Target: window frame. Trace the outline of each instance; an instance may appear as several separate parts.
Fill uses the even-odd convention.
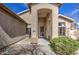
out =
[[[58,35],[61,36],[65,36],[66,34],[66,23],[65,22],[59,22],[58,24]],[[61,23],[61,25],[59,25],[59,23]],[[64,25],[63,27],[62,25],[63,23]]]

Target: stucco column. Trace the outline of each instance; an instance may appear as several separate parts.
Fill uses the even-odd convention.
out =
[[[38,42],[38,22],[37,11],[36,10],[32,8],[31,10],[31,14],[32,18],[31,16],[32,22],[32,27],[31,38],[32,38],[31,41],[32,44],[37,44]]]
[[[58,37],[58,7],[54,7],[56,8],[53,8],[52,13],[52,17],[51,15],[52,19],[52,38],[57,37]]]

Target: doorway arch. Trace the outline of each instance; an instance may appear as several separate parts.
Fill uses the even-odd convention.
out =
[[[51,38],[59,36],[58,35],[58,7],[51,4],[42,3],[44,4],[42,4],[36,4],[31,6],[31,12],[32,26],[32,39],[33,37],[32,41],[37,43],[38,41],[38,35],[39,37],[38,28],[38,20],[39,22],[38,18],[40,18],[38,14],[41,12],[41,15],[43,10],[47,12],[46,13],[52,14],[51,15],[50,19],[51,17]],[[45,16],[45,18],[46,18],[46,17]],[[48,27],[48,26],[47,25],[47,27]],[[33,39],[34,39],[34,40],[33,41]]]
[[[41,8],[43,9],[40,9],[37,11],[38,15],[38,37],[41,38],[39,37],[43,38],[50,39],[50,38],[52,35],[52,25],[51,27],[52,23],[52,10],[45,8]]]

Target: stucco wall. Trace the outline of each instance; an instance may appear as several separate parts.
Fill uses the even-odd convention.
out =
[[[76,33],[77,33],[77,29],[71,29],[71,23],[73,22],[70,22],[66,19],[62,17],[59,17],[59,22],[65,22],[66,26],[66,36],[70,37],[76,40],[78,39]]]
[[[38,28],[37,30],[38,24],[37,26],[38,22],[38,17],[37,13],[38,15],[38,10],[42,9],[46,9],[51,10],[51,12],[52,18],[51,16],[52,20],[51,23],[52,21],[51,28],[51,34],[52,38],[55,37],[59,36],[58,35],[58,6],[56,5],[43,3],[42,4],[38,4],[34,5],[31,6],[31,13],[29,12],[25,13],[27,12],[24,13],[19,15],[22,19],[25,19],[23,20],[27,22],[27,23],[32,25],[32,38],[34,38],[34,37],[37,38],[38,36]],[[48,31],[49,31],[49,30],[48,29]],[[50,33],[49,32],[49,34],[50,34]],[[48,35],[47,34],[47,36],[48,36]],[[35,40],[36,39],[34,39],[34,40]]]
[[[71,29],[70,30],[71,26],[71,23],[73,22],[71,22],[66,19],[62,17],[59,17],[59,22],[65,22],[66,28],[66,32],[65,32],[67,37],[68,35],[69,37],[69,32]]]
[[[71,27],[71,23],[73,23],[69,21],[65,18],[61,17],[59,17],[59,22],[65,22],[66,23],[66,27],[69,28]]]
[[[52,38],[53,38],[58,36],[58,7],[56,6],[55,5],[42,3],[43,4],[39,4],[31,6],[31,12],[33,24],[32,22],[33,26],[32,27],[32,38],[35,38],[36,38],[38,34],[37,31],[37,27],[36,29],[38,22],[37,24],[38,20],[37,21],[38,18],[38,14],[37,16],[38,11],[42,9],[46,9],[51,10],[52,15],[51,13],[52,17]],[[34,24],[34,22],[35,22],[35,23]],[[35,40],[36,39],[34,39],[34,40]]]
[[[46,34],[47,38],[51,38],[52,34],[52,21],[51,23],[52,19],[50,18],[52,18],[50,14],[48,18],[47,16],[47,22],[46,23],[47,27],[47,31]]]
[[[26,23],[31,24],[32,20],[31,19],[31,13],[30,12],[27,12],[17,15],[22,18]]]
[[[26,33],[26,24],[23,22],[18,20],[18,19],[7,13],[2,10],[0,10],[0,25],[5,31],[9,36],[13,37],[23,35],[27,34]]]

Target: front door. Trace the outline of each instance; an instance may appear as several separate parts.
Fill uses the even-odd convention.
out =
[[[44,26],[40,26],[39,31],[39,36],[41,37],[45,37],[45,31]]]

